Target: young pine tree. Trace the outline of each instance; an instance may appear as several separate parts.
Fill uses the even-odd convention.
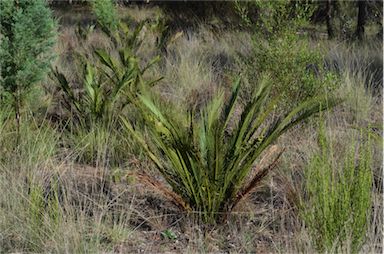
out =
[[[10,98],[15,112],[15,117],[17,129],[17,139],[19,139],[20,117],[20,111],[22,104],[22,99],[35,83],[41,80],[47,72],[52,55],[51,51],[56,39],[56,24],[48,7],[45,0],[0,0],[0,65],[1,69],[0,82],[0,90],[3,94],[1,96],[5,96]]]

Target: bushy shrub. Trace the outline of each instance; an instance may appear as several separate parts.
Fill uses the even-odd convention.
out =
[[[116,9],[114,5],[113,0],[96,0],[91,2],[93,11],[95,14],[97,19],[103,30],[107,32],[107,33],[111,32],[115,32],[118,28],[119,22],[119,20]]]
[[[300,38],[295,35],[287,34],[280,38],[276,38],[273,40],[264,41],[254,40],[254,62],[250,65],[253,69],[249,74],[257,77],[266,73],[270,74],[273,78],[274,86],[273,93],[281,95],[283,104],[294,104],[299,101],[321,93],[333,91],[339,85],[338,77],[333,73],[326,70],[323,66],[323,58],[319,50],[310,46],[309,41],[304,38]]]
[[[51,50],[55,42],[56,36],[56,24],[52,17],[51,12],[44,0],[28,1],[30,0],[21,0],[17,1],[11,0],[0,1],[0,32],[1,36],[0,45],[0,64],[1,68],[0,87],[0,92],[5,92],[5,95],[10,97],[16,116],[17,131],[19,134],[20,111],[22,100],[26,93],[31,89],[32,85],[41,80],[47,72],[52,54]]]
[[[245,105],[241,114],[237,115],[240,79],[235,84],[229,98],[225,99],[224,93],[220,92],[200,111],[192,110],[187,113],[181,113],[175,110],[169,115],[164,114],[164,106],[157,106],[149,96],[139,96],[139,101],[135,104],[142,110],[150,140],[145,139],[145,132],[141,129],[135,129],[128,120],[123,119],[126,128],[142,146],[172,189],[165,191],[166,187],[158,188],[179,205],[188,211],[192,210],[198,213],[204,222],[213,223],[223,221],[239,201],[264,179],[268,172],[276,165],[279,155],[276,156],[275,161],[250,176],[255,162],[264,151],[281,135],[291,127],[319,111],[319,104],[325,101],[324,97],[304,102],[285,115],[276,119],[272,117],[277,100],[268,100],[271,84],[269,80],[264,80],[253,94],[250,102]],[[330,101],[331,106],[336,101]]]
[[[357,253],[362,246],[366,237],[366,231],[369,219],[372,200],[371,194],[372,186],[372,155],[369,135],[368,140],[360,139],[360,146],[352,142],[349,150],[343,160],[339,162],[335,161],[335,152],[330,142],[327,140],[323,124],[321,124],[318,138],[320,149],[318,153],[313,156],[305,172],[305,194],[302,214],[316,248],[321,252],[338,252],[348,250],[348,252]]]
[[[239,4],[238,8],[245,24],[253,29],[253,54],[243,57],[243,64],[245,65],[247,78],[251,81],[258,80],[265,74],[269,74],[272,78],[274,85],[273,90],[273,94],[281,96],[281,104],[283,107],[289,105],[294,105],[299,101],[328,91],[332,91],[338,84],[336,76],[324,68],[323,58],[319,49],[311,45],[303,29],[308,24],[310,16],[313,12],[313,6],[306,1],[299,2],[281,0],[283,1],[253,1],[249,3]],[[247,14],[247,8],[257,8],[258,19],[252,23]]]

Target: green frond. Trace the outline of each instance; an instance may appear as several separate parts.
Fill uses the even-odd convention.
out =
[[[223,91],[218,92],[200,112],[193,112],[181,113],[179,117],[176,112],[171,116],[164,114],[162,108],[156,105],[150,95],[145,93],[138,96],[139,100],[137,104],[144,116],[150,136],[150,140],[139,139],[140,143],[145,149],[150,146],[155,148],[159,151],[150,153],[148,157],[160,156],[155,162],[164,165],[158,167],[160,172],[171,186],[174,192],[181,196],[190,207],[201,214],[202,220],[212,223],[217,222],[234,207],[238,201],[238,193],[247,192],[267,175],[270,170],[268,167],[255,177],[249,185],[245,186],[245,181],[258,158],[283,133],[296,124],[325,108],[320,108],[320,105],[325,105],[325,99],[318,98],[305,102],[283,116],[273,121],[272,117],[278,98],[269,99],[269,92],[271,85],[268,79],[264,80],[253,94],[251,101],[245,105],[238,122],[229,128],[229,123],[237,118],[235,111],[241,85],[240,78],[234,82],[229,98],[225,102],[225,95]],[[336,104],[337,100],[327,99],[328,107]],[[128,129],[133,132],[141,133],[128,125]],[[273,165],[277,164],[277,158]]]

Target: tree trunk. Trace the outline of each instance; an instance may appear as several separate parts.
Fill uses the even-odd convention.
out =
[[[328,39],[333,39],[335,37],[334,30],[332,23],[332,0],[327,0],[326,5],[326,23],[327,27]]]
[[[18,93],[18,91],[17,90],[15,95],[14,93],[14,107],[15,113],[16,131],[16,147],[18,147],[20,143],[20,97]]]
[[[359,1],[358,2],[358,17],[356,31],[356,35],[358,40],[361,41],[364,39],[365,28],[364,28],[366,21],[367,5],[365,0],[361,0]]]

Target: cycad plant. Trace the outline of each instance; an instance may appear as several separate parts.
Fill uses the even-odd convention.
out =
[[[255,163],[263,152],[281,135],[291,127],[321,110],[320,103],[331,105],[336,103],[336,99],[316,98],[306,101],[284,115],[279,117],[274,116],[275,106],[279,98],[270,101],[268,97],[271,86],[266,78],[253,94],[251,100],[244,105],[240,115],[238,115],[239,103],[240,80],[236,80],[228,99],[223,92],[219,92],[199,113],[192,110],[187,113],[174,113],[170,117],[147,95],[139,95],[139,100],[135,103],[143,112],[149,134],[149,141],[142,130],[136,129],[127,119],[121,119],[127,129],[137,139],[171,188],[172,190],[167,189],[153,179],[149,181],[186,210],[197,212],[203,221],[209,223],[215,223],[224,220],[238,202],[264,179],[268,172],[274,167],[279,156],[268,166],[254,170]],[[144,180],[149,178],[145,175]]]
[[[103,50],[96,50],[95,53],[99,61],[98,65],[93,65],[85,59],[83,62],[83,68],[81,84],[83,86],[80,93],[76,93],[76,89],[57,68],[52,70],[53,77],[57,80],[61,90],[64,92],[64,102],[66,107],[81,126],[87,129],[96,124],[100,124],[104,126],[110,125],[117,114],[121,113],[125,106],[135,97],[139,87],[144,83],[142,76],[147,69],[159,59],[155,58],[148,64],[144,68],[140,68],[138,58],[126,50],[122,49],[119,53],[119,57],[117,58]],[[145,85],[149,87],[156,83],[156,81],[145,82]]]
[[[144,82],[142,76],[146,70],[160,59],[159,55],[155,57],[146,64],[142,63],[136,53],[140,47],[142,42],[140,35],[143,29],[144,23],[139,24],[133,28],[121,21],[117,15],[112,14],[117,12],[112,1],[108,0],[98,0],[93,3],[93,9],[98,19],[98,23],[103,31],[109,39],[112,45],[112,49],[108,50],[101,48],[93,50],[91,54],[81,53],[76,54],[79,63],[78,68],[80,79],[80,87],[81,92],[76,93],[76,87],[68,81],[64,74],[60,72],[57,68],[52,70],[53,78],[58,81],[60,89],[64,92],[64,99],[66,107],[81,126],[88,129],[96,124],[110,125],[113,120],[136,95],[139,85],[145,85],[150,86],[156,83],[157,80]],[[79,32],[78,40],[84,40],[88,36],[83,36],[84,32]]]
[[[77,143],[83,152],[78,156],[84,160],[99,165],[100,162],[105,163],[116,162],[115,159],[108,159],[113,154],[117,154],[115,145],[124,145],[121,143],[116,143],[116,134],[120,128],[118,118],[119,115],[126,113],[125,108],[136,97],[140,87],[146,87],[148,90],[157,80],[148,80],[143,78],[144,72],[160,58],[155,58],[143,67],[140,67],[139,58],[132,53],[131,48],[123,48],[118,51],[118,55],[114,56],[113,54],[101,49],[94,51],[94,55],[97,60],[93,63],[81,56],[82,67],[78,68],[83,70],[79,74],[80,78],[79,87],[72,83],[57,69],[52,69],[53,78],[58,81],[59,87],[63,94],[63,98],[62,102],[65,108],[69,113],[68,125],[66,125],[74,135],[73,143]]]
[[[152,80],[142,77],[147,69],[159,60],[158,56],[144,63],[136,53],[142,43],[140,36],[144,23],[138,25],[134,28],[130,27],[117,17],[107,18],[105,10],[100,10],[105,3],[111,8],[115,5],[111,1],[107,0],[95,1],[94,7],[103,32],[108,36],[111,48],[93,48],[89,54],[87,50],[81,50],[75,53],[76,74],[77,80],[70,80],[56,68],[52,68],[52,79],[58,83],[63,96],[60,102],[69,113],[68,122],[64,125],[74,134],[71,143],[76,143],[79,151],[78,157],[82,161],[91,162],[96,165],[121,161],[121,158],[110,158],[114,155],[121,154],[116,151],[125,149],[122,142],[117,142],[117,138],[120,127],[118,119],[119,115],[127,113],[126,106],[135,99],[141,87],[151,88],[159,79]],[[85,44],[88,33],[94,31],[92,27],[87,30],[78,29],[78,39]]]

